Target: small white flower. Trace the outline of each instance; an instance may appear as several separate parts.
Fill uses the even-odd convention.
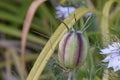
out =
[[[57,11],[56,11],[56,16],[57,18],[65,18],[69,16],[69,13],[73,12],[73,11],[75,11],[75,8],[74,7],[63,7],[63,6],[58,6],[56,8]],[[68,11],[70,11],[68,12]],[[69,10],[68,10],[69,9]]]
[[[114,71],[116,71],[120,70],[120,43],[118,42],[114,42],[110,45],[108,45],[108,47],[101,50],[101,54],[107,54],[107,57],[102,61],[104,62],[108,62],[108,68],[113,67]]]

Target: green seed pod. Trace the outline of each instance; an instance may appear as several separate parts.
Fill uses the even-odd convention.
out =
[[[87,42],[85,38],[81,32],[80,31],[74,32],[76,31],[70,31],[66,34],[65,34],[59,44],[59,48],[58,55],[59,61],[61,65],[68,69],[72,69],[76,67],[82,63],[85,59],[87,54],[88,48]]]

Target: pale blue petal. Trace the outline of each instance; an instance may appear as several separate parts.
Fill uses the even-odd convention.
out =
[[[111,59],[108,64],[108,68],[115,66],[116,66],[116,61],[115,63],[114,59]]]
[[[108,47],[110,51],[111,49],[111,51],[114,50],[119,49],[113,46],[109,45]]]
[[[111,50],[108,48],[104,48],[106,49],[102,49],[100,54],[107,54],[111,53]]]
[[[112,54],[108,55],[104,60],[101,61],[106,62],[107,62],[112,59],[120,55],[118,54]]]
[[[118,56],[113,58],[109,61],[108,66],[108,68],[113,67],[116,71],[117,69],[117,67],[120,66],[120,56]]]
[[[120,47],[120,43],[116,42],[113,42],[112,46],[118,48]]]
[[[120,70],[120,63],[118,66],[114,67],[113,68],[115,72],[119,70]]]

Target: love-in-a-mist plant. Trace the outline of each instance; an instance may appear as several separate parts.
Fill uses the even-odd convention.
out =
[[[66,69],[69,73],[68,80],[76,80],[75,77],[75,69],[80,66],[81,66],[81,64],[85,61],[88,51],[88,42],[84,35],[83,34],[84,31],[80,30],[75,30],[74,28],[70,29],[69,30],[67,26],[66,26],[68,30],[68,32],[64,35],[59,44],[58,57],[60,65]]]

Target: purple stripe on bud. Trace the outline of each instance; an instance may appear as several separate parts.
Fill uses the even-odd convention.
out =
[[[64,38],[63,50],[63,60],[64,62],[65,54],[66,45],[73,32],[74,31],[70,31],[67,35],[65,39]]]
[[[77,56],[76,61],[76,66],[79,65],[81,59],[83,52],[82,54],[83,50],[83,41],[81,33],[77,33],[78,45],[78,49],[77,54],[76,58]]]

